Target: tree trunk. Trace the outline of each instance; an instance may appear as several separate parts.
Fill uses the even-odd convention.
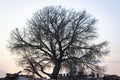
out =
[[[61,67],[61,63],[57,63],[57,65],[56,63],[52,73],[51,78],[52,79],[57,79],[57,77],[59,73]]]

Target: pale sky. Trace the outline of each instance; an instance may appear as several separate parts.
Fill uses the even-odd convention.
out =
[[[20,28],[24,27],[27,19],[33,16],[31,15],[38,9],[42,9],[43,7],[50,6],[55,6],[60,5],[68,9],[74,9],[78,11],[85,10],[98,20],[97,26],[98,28],[99,37],[98,38],[98,42],[106,40],[109,42],[109,46],[111,50],[110,54],[106,57],[105,56],[103,64],[106,65],[107,69],[107,71],[106,73],[112,74],[116,74],[120,75],[120,46],[120,21],[120,0],[0,0],[0,77],[4,75],[4,73],[8,72],[12,73],[17,72],[21,69],[16,65],[15,60],[16,57],[14,55],[10,55],[10,53],[6,46],[7,44],[7,40],[9,40],[9,34],[11,31],[12,30],[16,28]]]

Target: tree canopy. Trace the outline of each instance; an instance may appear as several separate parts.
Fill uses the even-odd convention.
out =
[[[44,74],[54,79],[56,79],[59,72],[61,68],[65,68],[69,69],[72,67],[85,67],[93,69],[95,66],[96,62],[99,62],[101,57],[107,54],[109,51],[106,46],[107,46],[107,42],[105,41],[98,44],[97,44],[93,41],[97,38],[96,21],[98,21],[85,11],[76,11],[63,8],[60,6],[55,6],[57,7],[49,6],[51,7],[46,7],[42,9],[38,10],[34,13],[32,19],[28,20],[25,28],[21,30],[17,28],[11,32],[9,43],[9,47],[12,52],[12,53],[16,54],[20,57],[18,61],[18,62],[24,69],[37,75],[42,78],[42,74]],[[45,69],[48,68],[48,67],[52,69],[53,69],[51,73],[46,72]]]

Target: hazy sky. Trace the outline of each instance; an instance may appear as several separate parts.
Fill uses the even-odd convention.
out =
[[[74,9],[78,11],[85,10],[98,20],[97,26],[99,35],[98,42],[101,41],[107,40],[109,42],[109,46],[111,50],[110,54],[104,59],[104,65],[106,65],[107,69],[107,73],[112,74],[116,74],[120,75],[120,69],[119,71],[120,65],[120,26],[120,0],[0,0],[0,76],[4,75],[1,73],[12,72],[10,73],[16,72],[20,70],[16,64],[15,61],[15,56],[10,54],[9,50],[6,48],[7,42],[8,39],[9,41],[9,34],[11,31],[12,30],[16,28],[20,28],[24,27],[27,19],[31,17],[32,17],[32,15],[37,9],[41,9],[46,6],[54,6],[61,5],[66,8],[68,9],[70,8]]]

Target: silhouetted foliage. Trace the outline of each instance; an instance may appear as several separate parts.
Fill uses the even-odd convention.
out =
[[[42,78],[42,74],[48,75],[50,77],[54,79],[56,79],[59,72],[62,67],[64,68],[68,68],[69,69],[73,67],[83,67],[85,66],[92,69],[95,68],[95,63],[99,61],[99,57],[100,58],[105,55],[109,52],[106,48],[107,43],[106,41],[99,44],[96,44],[92,41],[97,38],[96,26],[95,28],[96,19],[92,18],[91,15],[86,13],[86,11],[82,11],[78,12],[73,10],[68,10],[59,6],[55,7],[46,7],[40,10],[36,11],[32,18],[27,22],[27,27],[22,30],[16,29],[11,32],[11,38],[9,41],[9,47],[11,51],[19,56],[20,56],[19,63],[24,69],[37,75]],[[49,68],[53,69],[52,73],[45,72],[45,68]]]

